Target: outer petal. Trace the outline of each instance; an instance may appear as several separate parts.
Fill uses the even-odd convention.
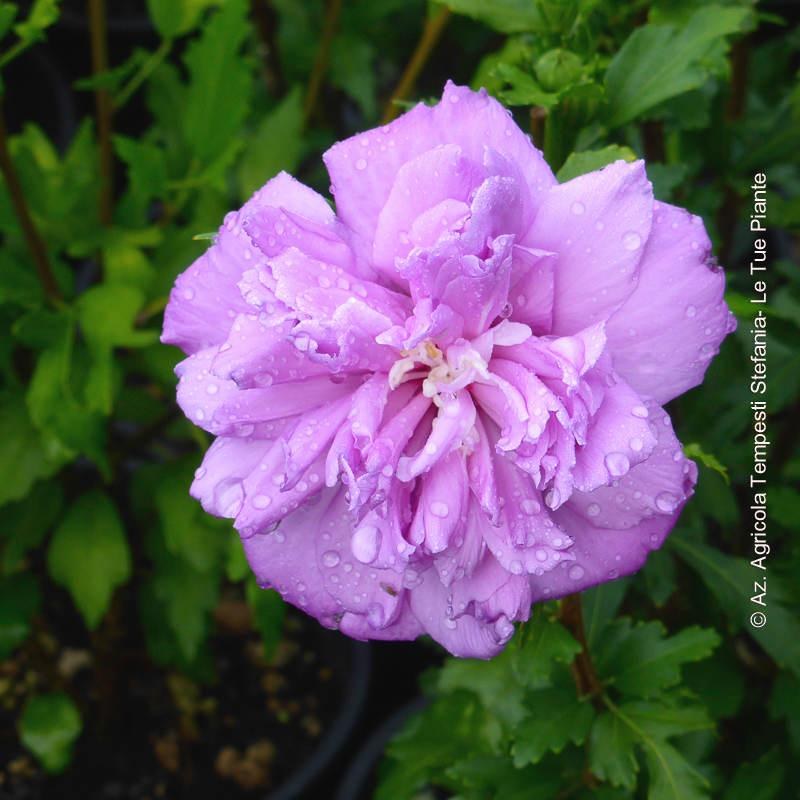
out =
[[[586,174],[551,189],[544,198],[531,227],[520,244],[557,253],[558,257],[555,279],[552,332],[561,335],[574,333],[608,317],[621,306],[634,290],[639,263],[650,232],[653,202],[652,187],[646,177],[643,162],[628,163],[619,160],[601,170]]]
[[[281,173],[266,184],[238,211],[229,213],[219,230],[213,245],[176,280],[165,312],[162,342],[179,346],[188,354],[213,345],[221,344],[226,338],[236,315],[252,311],[236,285],[246,270],[266,267],[266,257],[253,243],[245,230],[246,221],[267,207],[276,206],[290,209],[320,222],[332,217],[332,212],[322,197],[287,174]]]
[[[663,403],[698,385],[724,337],[735,329],[735,320],[724,300],[724,276],[711,255],[711,245],[700,218],[674,206],[656,202],[653,229],[641,262],[639,284],[625,303],[608,322],[606,331],[616,370],[640,393]]]
[[[655,429],[659,430],[659,444],[650,459],[638,465],[615,486],[599,489],[587,496],[576,492],[569,502],[552,515],[574,539],[572,551],[576,560],[532,581],[533,601],[553,599],[635,572],[642,566],[650,551],[659,548],[677,520],[681,509],[692,493],[697,474],[696,465],[683,457],[666,413],[653,411],[651,416]]]
[[[421,577],[420,582],[410,593],[410,602],[412,611],[427,633],[446,648],[451,653],[456,656],[488,659],[497,654],[504,646],[514,632],[513,624],[503,615],[495,621],[484,623],[467,614],[455,619],[448,615],[448,590],[442,584],[435,569],[430,568]]]
[[[518,166],[532,195],[536,196],[555,184],[555,179],[540,153],[514,122],[508,111],[483,91],[476,93],[448,82],[441,102],[433,107],[419,105],[390,124],[340,142],[328,150],[324,157],[333,185],[338,213],[341,219],[371,245],[380,212],[386,203],[400,168],[416,156],[441,144],[457,144],[470,161],[483,164],[485,147],[490,147]]]

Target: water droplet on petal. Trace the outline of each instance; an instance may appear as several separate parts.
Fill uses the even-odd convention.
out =
[[[337,566],[340,562],[340,557],[337,551],[332,550],[328,550],[323,553],[321,559],[324,566],[329,568],[333,568]]]
[[[667,513],[674,511],[678,503],[678,499],[672,494],[668,492],[660,492],[655,499],[655,506],[661,511]]]
[[[524,513],[530,516],[538,513],[541,509],[541,505],[535,500],[528,498],[522,500],[521,507]]]
[[[695,316],[697,311],[696,307],[692,305],[690,305],[686,307],[685,313],[687,317],[691,318]]]
[[[354,556],[361,562],[367,564],[372,563],[377,556],[380,543],[381,534],[378,528],[372,525],[363,525],[354,532],[351,542],[351,546]]]
[[[635,452],[640,452],[643,448],[643,442],[641,438],[635,437],[630,440],[629,444],[631,449]]]
[[[572,204],[571,209],[572,213],[576,215],[582,215],[585,211],[585,206],[581,201],[577,201]]]
[[[579,565],[575,564],[569,568],[568,573],[569,578],[576,581],[581,579],[585,573],[584,569]]]
[[[449,508],[447,504],[439,501],[435,501],[430,504],[430,513],[439,518],[446,518],[449,514]]]
[[[601,510],[599,504],[595,503],[591,503],[587,508],[587,512],[588,516],[593,517],[598,516]]]
[[[252,501],[253,506],[258,509],[264,509],[268,507],[271,503],[271,499],[268,495],[259,494],[254,497]]]
[[[365,159],[361,158],[356,161],[355,165],[356,169],[361,171],[365,170],[367,166],[367,162]]]
[[[617,452],[613,452],[606,455],[605,460],[606,467],[611,475],[615,477],[619,477],[625,475],[630,468],[630,463],[628,457],[623,453]]]
[[[625,249],[631,251],[637,250],[641,245],[641,236],[637,233],[633,231],[629,231],[623,235],[622,242]]]
[[[647,408],[642,405],[636,405],[631,410],[631,414],[638,418],[647,418],[649,413]]]

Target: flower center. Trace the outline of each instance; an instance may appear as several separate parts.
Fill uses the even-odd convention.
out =
[[[392,390],[396,389],[402,383],[412,380],[421,380],[423,394],[437,402],[438,397],[442,392],[453,393],[480,379],[489,380],[488,362],[469,341],[460,338],[444,352],[432,340],[426,340],[412,349],[399,351],[402,357],[395,362],[389,373],[389,383]]]

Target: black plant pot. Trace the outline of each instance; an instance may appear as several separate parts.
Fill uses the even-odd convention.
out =
[[[342,637],[337,633],[334,638],[325,637],[323,647],[327,660],[334,665],[336,674],[341,677],[340,694],[340,711],[325,733],[317,748],[304,764],[278,787],[265,796],[265,800],[304,800],[326,796],[327,792],[323,786],[315,788],[315,784],[320,783],[335,757],[345,746],[363,710],[368,691],[371,662],[370,646],[366,643],[353,641],[346,647],[342,647]]]
[[[410,717],[422,710],[428,705],[429,701],[426,697],[420,697],[396,711],[368,736],[364,744],[350,764],[339,786],[334,800],[371,800],[375,788],[378,767],[389,742],[403,727]]]

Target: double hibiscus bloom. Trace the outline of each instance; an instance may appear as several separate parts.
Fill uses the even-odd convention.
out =
[[[734,321],[723,299],[724,282],[700,218],[655,200],[642,162],[619,162],[562,184],[504,108],[485,94],[448,84],[436,107],[418,106],[394,122],[334,145],[325,155],[337,212],[318,194],[284,173],[273,178],[223,224],[212,247],[177,279],[166,313],[163,338],[189,355],[178,367],[178,400],[189,419],[216,436],[190,491],[210,514],[233,518],[258,581],[327,625],[360,639],[411,639],[426,632],[458,656],[490,657],[502,648],[534,602],[562,596],[637,570],[668,533],[696,483],[696,466],[684,456],[663,404],[697,384]]]

